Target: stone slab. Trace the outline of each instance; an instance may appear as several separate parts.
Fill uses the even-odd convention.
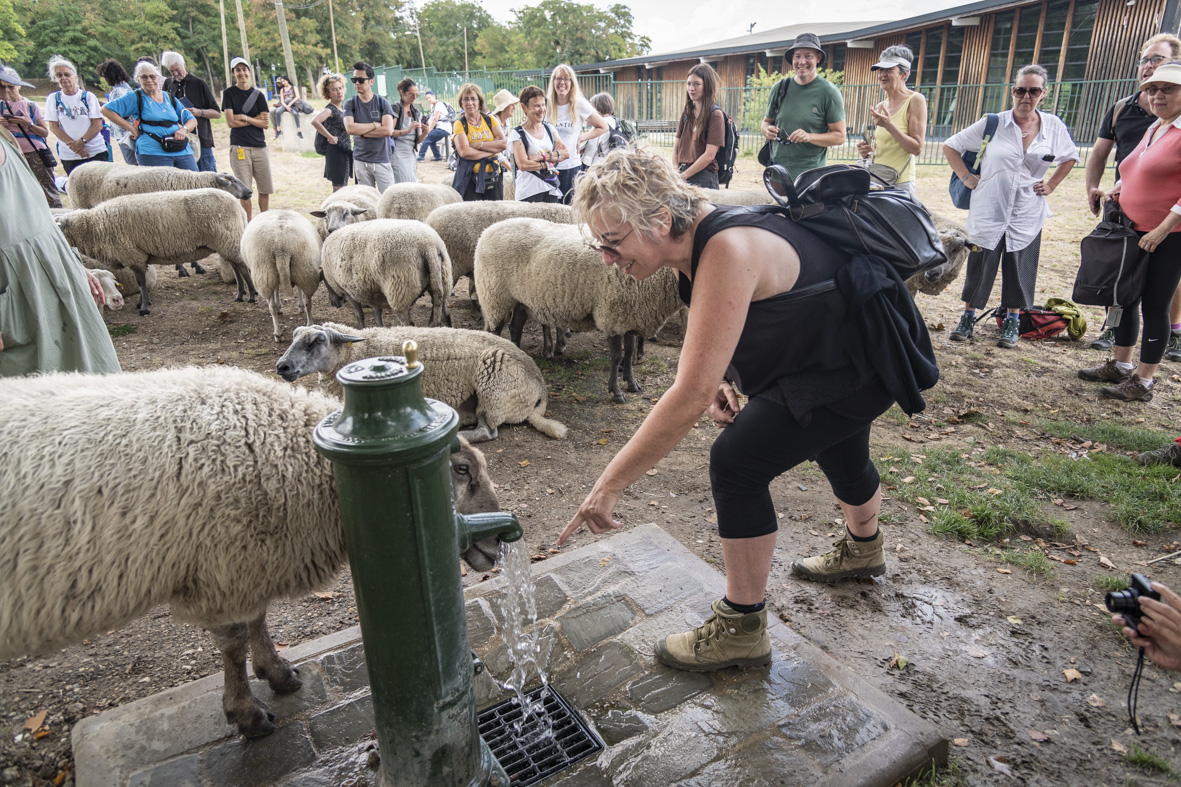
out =
[[[533,565],[539,616],[536,626],[551,683],[565,695],[608,747],[598,755],[550,778],[546,784],[564,787],[667,784],[702,785],[764,783],[770,773],[778,785],[893,785],[932,763],[946,762],[947,743],[936,730],[774,618],[768,623],[774,654],[770,667],[699,674],[671,671],[652,660],[652,641],[701,623],[724,588],[724,578],[655,525],[641,525],[590,545],[566,551]],[[276,713],[279,729],[266,739],[241,741],[221,716],[221,675],[208,677],[82,721],[73,730],[77,787],[180,785],[207,787],[235,784],[317,787],[342,781],[345,773],[356,773],[356,741],[372,729],[372,707],[358,626],[283,652],[301,671],[305,688],[289,697],[272,697],[264,683],[252,688]],[[465,588],[469,640],[487,668],[475,681],[480,707],[504,698],[499,685],[511,669],[499,632],[498,581]]]

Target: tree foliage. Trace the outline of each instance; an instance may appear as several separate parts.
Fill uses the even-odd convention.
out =
[[[562,0],[543,0],[538,5],[517,9],[512,23],[485,31],[477,44],[482,65],[494,69],[513,68],[526,69],[549,68],[561,62],[575,65],[638,56],[647,52],[650,46],[650,38],[636,35],[632,29],[634,19],[628,6],[616,3],[603,11],[593,5]]]

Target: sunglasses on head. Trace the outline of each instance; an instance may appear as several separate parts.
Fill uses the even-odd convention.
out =
[[[1035,88],[1013,87],[1012,92],[1019,97],[1023,97],[1027,95],[1036,98],[1043,94],[1045,92],[1043,88]]]
[[[350,80],[355,84],[363,83],[369,81],[369,77],[354,77]]]

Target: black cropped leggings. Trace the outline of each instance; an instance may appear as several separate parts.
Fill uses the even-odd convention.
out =
[[[1173,232],[1168,235],[1149,256],[1144,293],[1140,302],[1131,304],[1125,308],[1119,326],[1114,329],[1115,345],[1121,347],[1134,346],[1140,330],[1140,314],[1142,310],[1144,327],[1139,360],[1146,364],[1160,364],[1166,350],[1170,334],[1169,310],[1171,302],[1181,276],[1181,232]],[[1138,232],[1141,237],[1148,233]]]
[[[893,403],[876,386],[863,397],[856,394],[840,404],[840,412],[828,406],[813,410],[808,426],[801,426],[786,406],[760,397],[751,398],[732,424],[724,429],[711,449],[710,478],[717,515],[719,535],[723,538],[750,538],[775,533],[778,523],[769,488],[770,481],[804,461],[815,460],[827,478],[837,499],[852,506],[862,505],[872,498],[879,486],[879,475],[869,456],[869,439],[871,422]]]

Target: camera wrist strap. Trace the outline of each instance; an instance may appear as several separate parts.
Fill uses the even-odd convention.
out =
[[[1142,646],[1139,651],[1137,664],[1133,674],[1128,696],[1128,706],[1129,718],[1133,728],[1137,735],[1140,735],[1140,730],[1137,719],[1138,691],[1144,665],[1145,651]]]

